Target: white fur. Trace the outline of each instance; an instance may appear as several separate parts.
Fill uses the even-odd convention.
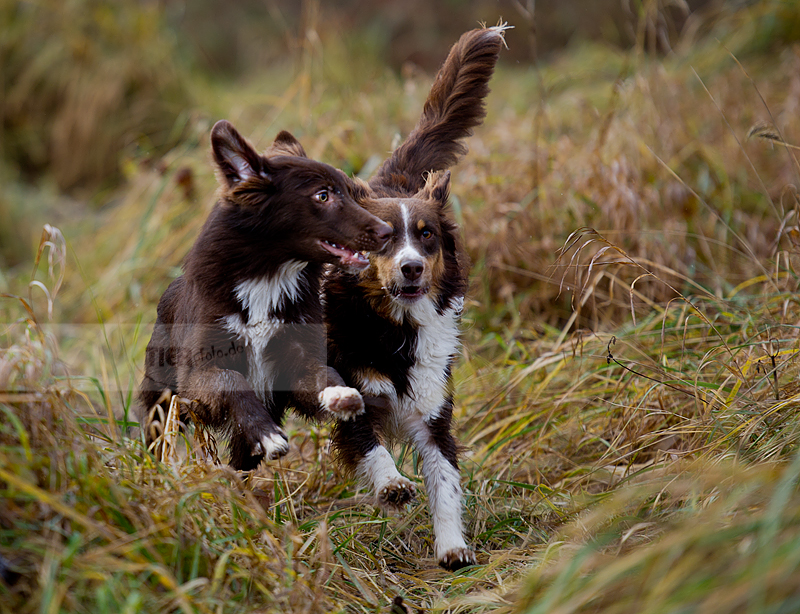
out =
[[[261,401],[266,403],[270,398],[274,380],[274,365],[264,359],[264,352],[270,340],[284,325],[283,321],[275,317],[275,313],[287,299],[291,302],[297,300],[301,287],[302,279],[301,275],[308,263],[291,259],[280,266],[275,275],[240,282],[235,289],[235,294],[243,308],[248,310],[248,319],[245,323],[240,314],[226,316],[223,320],[226,329],[244,340],[247,356],[248,368],[247,379],[254,391]]]
[[[460,475],[456,468],[444,457],[436,444],[431,440],[430,431],[422,424],[411,419],[407,425],[412,439],[423,460],[422,470],[433,524],[435,540],[434,545],[436,558],[442,560],[447,553],[457,549],[468,549],[463,536],[462,509],[462,490],[460,484]]]
[[[274,380],[274,366],[271,361],[264,360],[264,352],[268,343],[277,331],[283,326],[283,322],[275,318],[259,321],[252,324],[244,323],[240,314],[226,316],[223,320],[226,329],[244,340],[248,369],[246,379],[260,400],[266,404],[270,398]]]
[[[464,296],[456,296],[451,299],[451,303],[450,307],[457,318],[460,318],[463,312],[464,304]]]
[[[415,356],[416,360],[409,374],[413,395],[402,400],[407,412],[412,408],[428,421],[436,417],[447,396],[446,369],[457,353],[460,346],[458,325],[460,313],[453,308],[448,308],[441,315],[437,313],[431,297],[424,297],[413,304],[407,313],[418,325],[418,331]]]
[[[328,386],[319,393],[319,401],[323,409],[335,414],[341,419],[348,420],[364,412],[364,407],[360,392],[353,388],[342,386]],[[343,402],[350,405],[355,404],[355,409],[344,409],[339,405]]]
[[[358,385],[363,394],[374,396],[382,396],[386,397],[396,405],[397,395],[396,389],[393,383],[390,379],[381,376],[377,377],[361,376],[358,382]]]
[[[257,449],[253,451],[255,456],[263,452],[268,460],[272,460],[285,455],[289,449],[288,440],[282,430],[276,433],[271,433],[262,437],[260,443],[256,445],[261,447],[261,451]]]
[[[358,464],[357,473],[360,478],[373,488],[374,492],[379,493],[394,481],[403,479],[401,474],[399,473],[391,456],[385,447],[379,445],[374,448],[365,455]]]
[[[394,261],[398,271],[403,262],[410,260],[423,260],[422,254],[413,246],[412,241],[408,208],[405,203],[401,203],[400,207],[403,220],[402,225],[403,225],[404,233],[401,246],[395,256]]]
[[[292,302],[297,301],[301,280],[301,274],[306,267],[308,263],[303,261],[289,260],[281,265],[275,275],[255,279],[245,280],[237,285],[235,291],[237,299],[250,314],[249,324],[267,319],[279,309],[287,298]]]
[[[407,305],[403,304],[400,300],[395,299],[392,297],[393,300],[389,303],[388,308],[388,313],[389,317],[397,323],[400,324],[403,322],[404,316],[407,311]]]
[[[515,27],[507,24],[509,23],[501,21],[498,22],[498,25],[486,28],[487,32],[488,33],[493,36],[501,36],[503,45],[507,49],[508,47],[504,37],[506,31],[514,28]]]

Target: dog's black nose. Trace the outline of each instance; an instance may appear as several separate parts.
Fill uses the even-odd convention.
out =
[[[415,260],[411,260],[401,263],[401,271],[406,280],[411,281],[416,281],[421,275],[425,266],[421,261]]]
[[[377,228],[376,232],[376,236],[379,241],[384,241],[388,240],[391,236],[393,232],[392,226],[386,223],[381,223],[381,225]]]

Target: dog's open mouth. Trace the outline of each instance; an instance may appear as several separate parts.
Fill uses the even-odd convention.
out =
[[[396,297],[411,302],[415,301],[428,293],[429,288],[425,286],[409,285],[411,286],[397,286],[394,288],[392,294]]]
[[[362,270],[369,266],[369,260],[366,253],[357,251],[333,242],[323,240],[319,242],[323,248],[338,258],[342,267],[360,270]]]

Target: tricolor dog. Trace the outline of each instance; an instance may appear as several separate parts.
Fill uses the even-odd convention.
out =
[[[385,445],[394,440],[411,441],[423,459],[422,471],[433,522],[435,555],[441,566],[453,570],[475,563],[475,555],[465,542],[462,518],[462,493],[458,463],[458,445],[450,430],[454,407],[451,371],[459,351],[459,322],[467,284],[465,258],[459,244],[458,231],[448,212],[450,177],[448,169],[467,151],[461,139],[469,136],[485,115],[484,100],[503,41],[504,26],[469,31],[454,45],[435,80],[416,128],[363,188],[366,194],[358,197],[366,209],[387,223],[393,231],[385,247],[370,254],[370,266],[362,271],[332,270],[324,280],[324,301],[328,335],[329,365],[335,368],[348,384],[366,395],[382,398],[385,404],[370,403],[363,414],[336,424],[333,443],[343,463],[372,487],[380,504],[398,507],[415,497],[415,486],[399,472]]]

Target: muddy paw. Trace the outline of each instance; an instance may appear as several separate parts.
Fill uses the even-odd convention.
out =
[[[439,561],[439,565],[445,569],[451,571],[455,571],[461,568],[476,564],[476,560],[474,552],[468,548],[456,548],[449,551],[442,556]]]
[[[336,416],[339,420],[349,420],[364,412],[364,404],[360,393],[356,389],[343,386],[328,386],[320,393],[319,398],[322,407]]]
[[[378,504],[382,506],[398,508],[411,501],[416,497],[416,490],[414,484],[405,478],[402,477],[393,479],[377,493]]]
[[[258,456],[262,455],[268,460],[274,460],[286,455],[289,450],[288,438],[281,429],[263,436],[253,447],[252,456]]]

